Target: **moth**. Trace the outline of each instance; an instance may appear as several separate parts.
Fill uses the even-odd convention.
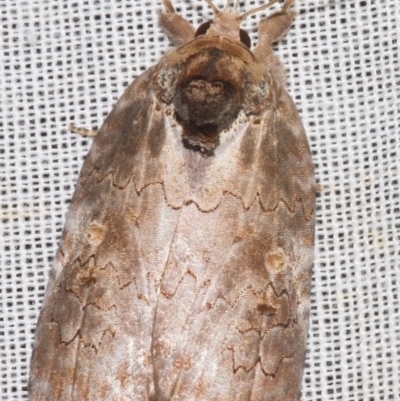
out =
[[[245,18],[274,4],[276,0],[240,15],[237,2],[232,9],[229,1],[222,12],[209,0],[205,0],[214,12],[214,19],[196,29],[175,12],[170,0],[163,0],[166,11],[160,14],[160,24],[177,46],[128,87],[97,133],[83,166],[70,208],[38,323],[29,383],[29,400],[34,401],[290,401],[299,400],[308,326],[310,279],[313,257],[315,196],[315,183],[309,147],[299,115],[284,86],[283,69],[271,47],[289,28],[294,17],[290,9],[294,0],[286,0],[281,9],[259,23],[259,43],[251,50],[249,36],[239,27]]]

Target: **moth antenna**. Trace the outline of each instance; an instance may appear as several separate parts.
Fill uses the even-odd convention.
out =
[[[162,0],[163,5],[167,12],[170,13],[175,13],[175,10],[170,0]]]
[[[236,0],[235,3],[234,10],[237,11],[239,6],[240,0]]]
[[[270,2],[252,10],[249,10],[239,17],[240,20],[244,20],[246,18],[250,15],[257,13],[265,9],[270,7],[274,4],[278,2],[280,0],[271,0]],[[283,8],[286,12],[286,3],[293,3],[294,0],[290,0],[286,1],[283,7]]]
[[[230,6],[231,0],[227,0],[226,3],[224,10],[224,12],[229,9],[230,9]]]
[[[212,9],[214,13],[215,14],[219,14],[220,12],[217,7],[213,4],[211,0],[205,0],[206,2]]]

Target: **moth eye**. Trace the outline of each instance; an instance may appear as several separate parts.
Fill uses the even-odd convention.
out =
[[[201,35],[203,35],[207,32],[211,25],[212,21],[207,21],[199,26],[195,34],[195,37],[197,37]]]
[[[251,45],[251,41],[250,37],[247,32],[241,29],[240,30],[240,40],[244,45],[250,49]]]

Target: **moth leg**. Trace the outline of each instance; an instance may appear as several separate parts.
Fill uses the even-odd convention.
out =
[[[275,42],[282,38],[289,29],[295,16],[295,13],[289,11],[295,0],[286,0],[281,10],[271,15],[260,23],[258,28],[259,40],[253,52],[256,58],[261,62],[270,62],[271,58],[273,54],[271,45]]]
[[[159,16],[159,23],[160,25],[171,39],[176,46],[179,46],[189,42],[195,38],[195,28],[187,21],[182,17],[176,13],[174,8],[170,0],[163,0],[163,4],[165,8],[166,12],[161,12]]]
[[[68,127],[68,130],[74,133],[76,133],[82,136],[93,137],[97,136],[98,130],[91,130],[75,126],[70,124]]]

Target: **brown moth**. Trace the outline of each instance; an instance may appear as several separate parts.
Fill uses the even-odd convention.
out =
[[[208,0],[216,16],[197,30],[175,12],[169,0],[164,0],[166,11],[160,15],[160,23],[177,46],[129,86],[98,132],[83,166],[70,208],[39,320],[31,365],[29,396],[31,401],[288,401],[299,400],[308,325],[310,277],[313,257],[315,186],[310,150],[296,107],[284,88],[282,67],[270,48],[290,27],[294,15],[289,10],[294,0],[286,0],[282,8],[260,23],[258,43],[252,52],[247,34],[240,29],[241,20],[272,5],[276,0],[240,16],[236,6],[221,12]]]

